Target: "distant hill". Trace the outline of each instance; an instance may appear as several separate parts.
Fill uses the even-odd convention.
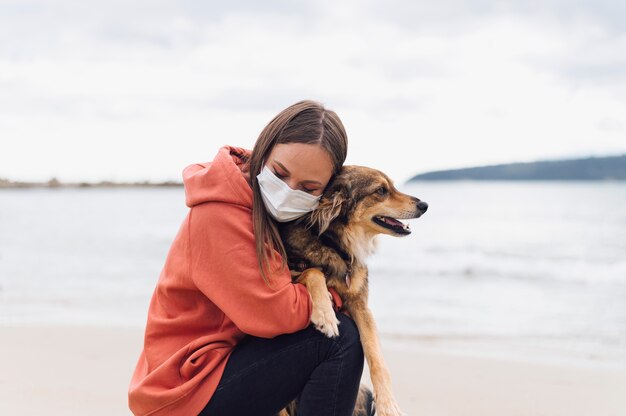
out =
[[[417,175],[411,178],[408,182],[421,180],[626,180],[626,155],[606,157],[593,157],[581,159],[563,160],[541,161],[526,163],[514,163],[430,172]]]
[[[14,181],[4,178],[0,178],[0,189],[31,188],[105,188],[140,187],[182,187],[184,183],[175,181],[155,182],[144,181],[142,182],[115,182],[111,181],[89,182],[60,182],[58,179],[54,177],[45,182],[36,182]]]

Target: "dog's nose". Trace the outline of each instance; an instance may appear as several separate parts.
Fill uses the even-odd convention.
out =
[[[421,201],[417,204],[417,208],[421,210],[422,212],[426,212],[428,208],[428,204],[426,202],[422,201]]]

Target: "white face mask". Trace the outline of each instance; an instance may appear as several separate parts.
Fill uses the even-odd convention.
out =
[[[280,222],[285,222],[293,220],[304,215],[317,207],[321,196],[314,196],[303,191],[291,189],[284,181],[279,178],[265,165],[257,177],[263,201],[266,208],[273,218]]]

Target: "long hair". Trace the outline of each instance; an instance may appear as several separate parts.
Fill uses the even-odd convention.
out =
[[[249,160],[249,171],[253,194],[253,226],[258,264],[264,281],[269,285],[268,273],[272,272],[269,268],[270,259],[274,262],[276,251],[282,257],[279,271],[287,267],[286,252],[279,233],[276,222],[268,213],[263,202],[259,185],[256,177],[260,172],[267,158],[276,144],[298,143],[307,144],[317,144],[327,151],[333,164],[333,176],[339,172],[347,156],[347,137],[343,124],[335,112],[327,109],[320,103],[310,100],[303,100],[288,107],[275,116],[262,131],[256,141]]]

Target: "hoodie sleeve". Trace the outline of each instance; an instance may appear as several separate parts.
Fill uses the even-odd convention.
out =
[[[261,275],[257,262],[251,212],[249,208],[240,205],[218,202],[209,202],[194,206],[191,210],[189,220],[189,233],[190,275],[195,285],[234,322],[242,332],[259,337],[272,338],[281,334],[295,332],[309,326],[312,307],[311,297],[303,284],[292,283],[289,271],[267,274],[272,287],[266,284]]]

